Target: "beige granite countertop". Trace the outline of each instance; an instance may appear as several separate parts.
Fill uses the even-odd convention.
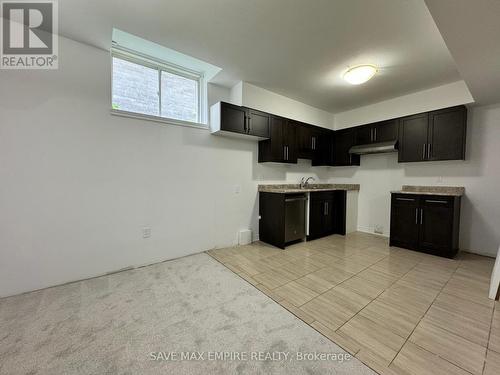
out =
[[[429,195],[452,196],[463,196],[465,193],[465,188],[456,186],[455,187],[447,186],[417,186],[403,185],[402,190],[398,191],[393,191],[390,193],[409,194]]]
[[[326,191],[339,190],[360,191],[360,184],[309,184],[307,188],[300,188],[300,184],[270,184],[268,185],[258,185],[258,192],[287,193],[299,193],[303,192]]]

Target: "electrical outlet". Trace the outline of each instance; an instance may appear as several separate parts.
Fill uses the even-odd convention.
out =
[[[150,238],[151,236],[151,227],[143,227],[142,230],[142,234],[143,238]]]
[[[375,225],[374,230],[375,233],[379,234],[383,234],[383,229],[384,229],[382,225]]]
[[[241,185],[235,185],[234,188],[234,193],[236,194],[240,194],[241,190]]]

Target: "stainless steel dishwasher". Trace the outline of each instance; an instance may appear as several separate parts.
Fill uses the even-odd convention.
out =
[[[285,242],[287,243],[299,240],[305,238],[305,222],[306,201],[307,199],[305,194],[291,194],[286,196],[285,201]]]

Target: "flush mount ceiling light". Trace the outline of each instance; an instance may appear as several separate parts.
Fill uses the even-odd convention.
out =
[[[353,85],[358,85],[366,82],[372,78],[376,74],[378,70],[376,66],[368,64],[359,65],[354,67],[349,68],[343,75],[344,80]]]

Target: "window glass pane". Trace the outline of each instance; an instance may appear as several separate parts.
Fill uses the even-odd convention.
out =
[[[158,75],[158,70],[133,63],[119,58],[113,57],[113,71],[112,108],[138,113],[159,116]]]
[[[198,81],[173,74],[168,72],[162,71],[161,76],[161,116],[169,118],[194,122],[198,122]]]

